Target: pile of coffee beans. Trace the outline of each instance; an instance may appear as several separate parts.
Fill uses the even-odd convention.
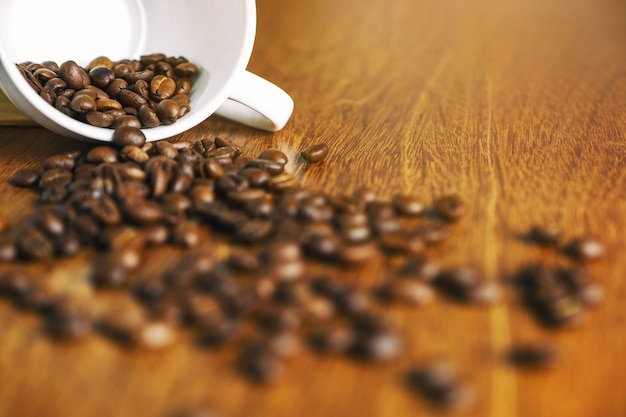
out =
[[[429,248],[442,244],[467,211],[467,204],[457,195],[441,195],[426,203],[419,195],[397,194],[386,200],[366,186],[352,193],[332,194],[302,185],[297,177],[286,170],[288,156],[274,147],[251,156],[229,138],[207,138],[196,142],[180,141],[91,147],[87,152],[71,152],[47,157],[40,170],[20,169],[10,179],[15,186],[32,189],[39,196],[36,206],[16,225],[0,222],[0,258],[7,266],[0,275],[0,294],[11,298],[19,307],[42,314],[49,334],[59,340],[79,340],[96,333],[128,346],[158,350],[174,344],[182,331],[190,331],[198,343],[211,348],[227,346],[240,350],[235,367],[254,381],[269,382],[279,377],[289,357],[305,346],[322,355],[341,355],[358,361],[387,362],[403,352],[402,338],[387,313],[389,304],[419,307],[432,303],[439,296],[470,305],[489,305],[500,300],[502,288],[471,267],[444,267],[429,255]],[[592,282],[584,266],[604,254],[602,243],[585,237],[560,245],[561,233],[552,228],[534,227],[529,233],[530,240],[562,252],[576,263],[568,269],[540,265],[524,266],[514,283],[533,312],[551,324],[562,325],[572,322],[584,308],[600,301],[600,287]],[[85,247],[96,249],[90,282],[96,292],[106,290],[125,295],[118,304],[94,311],[93,302],[48,287],[46,279],[28,276],[20,263],[55,260],[75,255]],[[412,369],[408,384],[446,409],[469,401],[465,384],[445,367]],[[385,276],[371,285],[351,285],[343,276],[375,259],[392,260]],[[511,363],[529,368],[545,366],[555,355],[539,346],[510,351]],[[164,270],[142,274],[145,261],[161,246],[169,246],[172,259]],[[320,162],[330,153],[327,144],[315,144],[299,153],[305,161]],[[226,252],[216,249],[226,244]]]
[[[592,237],[578,237],[561,245],[562,234],[559,229],[553,226],[533,226],[527,235],[531,242],[553,249],[557,254],[561,254],[573,260],[573,264],[557,265],[542,263],[534,263],[520,268],[515,275],[513,282],[518,291],[523,302],[540,323],[552,327],[563,327],[579,324],[583,319],[587,310],[597,305],[602,301],[604,294],[601,286],[594,280],[586,267],[590,263],[603,257],[605,253],[604,245],[598,240]]]
[[[166,56],[162,53],[153,53],[139,58],[114,61],[104,56],[96,57],[84,68],[71,60],[58,64],[53,61],[45,61],[41,63],[25,62],[16,65],[31,87],[47,102],[66,115],[94,126],[112,128],[116,131],[114,139],[136,145],[143,133],[138,129],[173,124],[191,110],[189,95],[194,77],[198,72],[198,67],[183,57]]]

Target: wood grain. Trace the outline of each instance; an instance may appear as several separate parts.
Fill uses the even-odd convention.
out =
[[[0,90],[0,126],[31,126],[36,125],[32,120],[18,109],[6,96],[3,91]]]
[[[233,350],[205,351],[184,340],[163,353],[128,352],[98,337],[73,346],[52,343],[42,334],[40,320],[0,300],[0,417],[82,416],[163,416],[188,407],[209,407],[219,416],[362,416],[366,417],[442,415],[405,389],[400,376],[412,364],[441,358],[456,364],[476,392],[476,402],[462,415],[500,417],[549,417],[626,416],[626,344],[624,299],[626,295],[623,231],[626,225],[626,4],[616,0],[493,1],[359,0],[298,2],[283,0],[258,1],[258,34],[249,69],[286,89],[297,104],[288,126],[274,134],[259,132],[213,117],[174,140],[221,136],[243,143],[247,152],[256,153],[268,147],[280,148],[290,156],[289,168],[308,186],[334,193],[351,192],[366,184],[386,199],[399,192],[421,194],[427,202],[444,193],[459,193],[469,205],[469,215],[453,229],[453,238],[431,254],[445,265],[475,265],[492,281],[500,283],[524,263],[535,260],[555,261],[555,254],[526,245],[519,235],[536,223],[561,225],[567,237],[598,235],[609,249],[606,258],[589,269],[606,290],[606,299],[580,328],[564,331],[539,327],[508,287],[501,303],[489,308],[471,308],[442,300],[422,309],[391,308],[405,342],[401,357],[383,366],[368,366],[337,358],[320,358],[305,351],[292,360],[279,384],[267,387],[252,386],[232,371]],[[34,127],[0,127],[0,212],[13,222],[23,217],[36,198],[32,192],[11,187],[7,182],[17,167],[39,167],[44,158],[57,152],[90,147]],[[502,356],[513,344],[538,340],[554,343],[562,353],[557,367],[547,372],[520,372],[507,365]],[[86,280],[95,254],[88,251],[73,259],[27,266],[32,273],[78,291],[92,292]],[[303,147],[320,141],[332,145],[327,161],[307,166],[296,156]],[[347,281],[362,284],[378,282],[389,266],[375,260],[370,267],[348,272]],[[147,272],[167,265],[168,251],[151,256]]]

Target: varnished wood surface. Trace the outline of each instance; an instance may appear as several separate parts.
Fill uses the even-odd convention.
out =
[[[197,139],[218,135],[236,140],[252,154],[268,147],[279,147],[291,157],[290,167],[305,185],[335,193],[348,192],[368,184],[385,199],[398,192],[422,194],[426,202],[443,193],[459,193],[469,205],[468,216],[453,230],[453,238],[432,254],[447,265],[475,265],[492,281],[501,281],[527,260],[552,260],[552,254],[525,244],[518,236],[534,223],[560,224],[567,237],[597,235],[607,244],[607,257],[589,269],[606,290],[606,299],[578,329],[554,330],[539,327],[506,286],[503,301],[489,308],[474,308],[441,301],[420,309],[395,309],[392,313],[405,341],[403,353],[389,365],[367,366],[340,359],[322,359],[305,351],[293,358],[278,384],[267,387],[252,386],[232,371],[233,351],[204,351],[183,340],[167,351],[148,353],[128,352],[98,337],[73,345],[54,344],[42,334],[40,320],[0,300],[0,417],[86,416],[164,416],[183,408],[206,407],[223,417],[361,416],[365,417],[441,415],[403,387],[400,374],[412,364],[439,358],[453,362],[476,391],[476,402],[462,415],[486,417],[551,417],[626,416],[626,300],[624,231],[626,220],[626,4],[617,0],[440,0],[374,0],[258,1],[258,35],[249,69],[282,86],[295,99],[295,113],[285,129],[275,134],[263,133],[213,118],[176,139]],[[91,146],[60,137],[37,127],[4,127],[0,129],[0,212],[14,222],[23,217],[35,198],[32,192],[11,187],[7,182],[17,167],[39,167],[45,156]],[[503,354],[513,344],[538,340],[554,343],[562,353],[557,366],[546,372],[521,372],[504,363]],[[28,267],[37,273],[80,291],[90,291],[85,279],[94,254],[87,251],[76,258]],[[323,164],[306,166],[295,157],[303,146],[321,141],[331,145],[331,154]],[[354,282],[375,283],[385,272],[385,263],[349,273]],[[155,256],[145,268],[161,267],[168,256]]]

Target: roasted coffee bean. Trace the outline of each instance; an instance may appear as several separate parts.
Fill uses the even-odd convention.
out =
[[[2,235],[4,236],[0,236],[0,261],[12,261],[16,259],[17,255],[17,250],[16,245],[13,239],[9,236]]]
[[[51,258],[54,252],[54,248],[50,239],[43,234],[38,228],[31,226],[25,226],[16,232],[15,241],[19,254],[27,259],[33,259],[38,260]]]
[[[560,242],[561,238],[563,234],[562,230],[558,227],[554,225],[535,225],[530,228],[527,234],[528,239],[537,244],[543,246],[557,246]]]
[[[75,151],[71,151],[60,154],[53,155],[45,160],[43,164],[44,169],[55,168],[63,168],[72,169],[76,167],[76,163],[79,159],[81,163],[84,163],[81,158],[84,156],[84,152],[81,150],[77,150]]]
[[[381,248],[392,253],[402,253],[415,255],[421,253],[425,250],[426,245],[422,238],[413,234],[400,231],[397,232],[385,233],[379,237]]]
[[[63,79],[67,83],[68,87],[75,90],[79,90],[83,88],[90,83],[89,75],[74,61],[70,60],[61,64],[59,68],[59,77]]]
[[[56,299],[49,309],[50,313],[47,317],[47,331],[53,338],[64,341],[80,340],[91,334],[93,327],[92,315],[87,306],[85,300],[77,298],[73,296],[65,296]]]
[[[99,56],[90,61],[90,62],[87,67],[90,70],[94,68],[102,66],[111,69],[115,66],[115,62],[114,62],[109,58],[105,56]]]
[[[473,301],[474,291],[484,283],[484,278],[473,268],[466,267],[464,268],[454,268],[443,271],[436,277],[434,283],[443,293],[459,301]]]
[[[40,178],[40,174],[36,170],[27,168],[23,168],[15,172],[11,179],[11,184],[20,187],[25,187],[25,188],[37,186],[39,182]]]
[[[122,79],[123,78],[131,85],[136,83],[139,81],[145,81],[150,82],[154,75],[154,72],[148,69],[144,69],[146,70],[135,71],[122,75]]]
[[[181,77],[191,77],[197,74],[198,73],[198,69],[196,65],[192,63],[188,62],[184,62],[184,63],[177,64],[174,69],[176,76]]]
[[[283,365],[279,355],[276,354],[267,343],[263,343],[263,341],[256,340],[249,343],[245,346],[238,359],[238,369],[247,377],[256,382],[267,383],[275,381],[282,371]]]
[[[159,141],[155,143],[156,151],[156,152],[160,155],[173,159],[177,156],[179,152],[173,144],[167,141]]]
[[[345,264],[352,265],[360,265],[368,262],[377,257],[379,253],[377,246],[374,242],[366,242],[364,243],[343,245],[339,249],[337,256],[338,260]]]
[[[67,83],[63,80],[60,78],[56,77],[50,79],[45,83],[44,87],[48,87],[52,89],[57,95],[63,91],[67,88]]]
[[[100,111],[89,111],[85,116],[86,121],[93,126],[106,128],[112,125],[115,119],[115,118],[112,114],[104,113]]]
[[[465,215],[467,209],[465,204],[463,200],[457,195],[448,195],[437,198],[434,203],[434,207],[437,214],[446,221],[453,222],[458,220]]]
[[[603,258],[605,256],[606,250],[604,244],[595,238],[589,237],[582,237],[573,240],[566,245],[565,252],[567,254],[577,261],[585,263],[596,261]]]
[[[66,115],[73,118],[76,117],[77,113],[71,108],[70,103],[71,105],[71,100],[67,97],[60,95],[59,95],[56,100],[54,105],[57,110]]]
[[[130,145],[140,147],[146,142],[146,137],[142,130],[136,127],[128,126],[122,126],[116,128],[113,135],[112,140],[114,144],[121,147]]]
[[[425,282],[413,280],[394,279],[383,284],[376,289],[376,295],[386,301],[397,302],[415,306],[420,306],[429,304],[435,300],[435,293],[432,287]]]
[[[397,357],[401,348],[399,339],[395,334],[388,332],[383,332],[372,335],[358,335],[349,348],[349,352],[353,357],[364,360],[376,362],[385,362]]]
[[[573,295],[565,295],[548,299],[534,305],[535,312],[541,321],[549,326],[560,327],[570,327],[580,324],[585,312],[583,301],[578,297]]]
[[[74,233],[67,233],[56,238],[54,243],[55,247],[55,252],[60,256],[73,256],[77,254],[82,248],[82,244],[80,238]]]
[[[179,245],[185,248],[194,248],[200,245],[202,237],[201,234],[202,234],[199,226],[196,222],[188,221],[184,221],[176,224],[172,231],[172,240],[174,244]]]
[[[349,348],[353,345],[355,336],[353,332],[349,327],[341,326],[330,326],[312,332],[308,338],[309,343],[315,352],[322,354],[343,354],[347,352]]]
[[[245,168],[251,167],[260,169],[264,170],[270,174],[270,175],[275,176],[281,174],[284,170],[284,165],[280,163],[273,161],[267,160],[265,159],[255,158],[244,165]]]
[[[273,233],[273,224],[269,221],[252,219],[254,220],[249,220],[239,225],[236,229],[233,236],[235,240],[244,243],[252,243],[261,241],[267,239]]]
[[[309,146],[302,150],[300,154],[304,160],[311,163],[315,163],[319,162],[323,160],[327,157],[329,153],[329,148],[327,144],[321,143],[322,144],[317,144]]]
[[[165,99],[160,101],[156,107],[155,112],[162,124],[169,125],[175,123],[181,115],[181,106],[176,101],[169,99]]]
[[[96,99],[96,107],[97,111],[105,113],[114,117],[114,113],[108,113],[113,110],[116,111],[122,111],[122,105],[116,100],[109,98],[104,98],[102,99]]]
[[[115,79],[115,75],[114,71],[110,68],[105,66],[98,66],[92,67],[89,71],[89,76],[91,84],[96,86],[100,88],[105,88]]]
[[[118,129],[124,127],[128,127],[141,128],[142,124],[138,117],[134,115],[126,114],[125,115],[116,117],[114,123],[110,126],[114,129]]]
[[[109,288],[113,288],[120,287],[127,284],[130,270],[121,259],[123,258],[116,253],[101,257],[99,261],[95,264],[92,276],[92,283],[98,287]]]
[[[119,151],[119,155],[121,159],[128,161],[135,162],[139,164],[142,164],[148,161],[150,157],[146,152],[142,150],[142,148],[136,145],[126,145]],[[145,174],[141,175],[145,178]],[[143,173],[145,171],[139,170]]]
[[[135,339],[136,335],[143,327],[146,323],[146,315],[144,310],[135,302],[130,299],[122,299],[114,304],[106,310],[98,321],[99,328],[107,335],[123,343],[129,343]]]
[[[57,77],[57,76],[56,72],[44,67],[44,68],[37,69],[37,70],[33,72],[33,76],[36,77],[41,84],[44,85],[51,79],[53,79]]]
[[[52,207],[38,207],[31,213],[30,217],[34,225],[49,236],[58,236],[63,235],[66,229],[63,217]]]
[[[176,81],[172,78],[165,75],[155,75],[152,79],[150,83],[150,93],[151,97],[159,101],[172,97],[176,91]]]
[[[115,148],[107,146],[96,146],[87,153],[85,158],[87,162],[98,164],[103,163],[112,163],[117,162],[118,158],[118,154]]]
[[[72,181],[73,175],[71,170],[64,168],[50,168],[52,169],[45,170],[40,177],[39,182],[39,186],[42,188],[46,188],[55,185],[62,185],[64,186],[68,184]]]
[[[56,93],[52,87],[44,86],[41,90],[39,94],[48,104],[53,105],[56,101],[57,97]]]
[[[173,325],[165,321],[158,321],[150,321],[141,326],[137,332],[133,334],[132,344],[138,347],[150,350],[161,350],[172,346],[178,338],[178,333]]]
[[[400,266],[398,268],[394,273],[394,277],[401,279],[411,279],[426,282],[431,282],[439,275],[440,269],[437,263],[423,256],[416,256],[408,260]]]
[[[438,244],[445,240],[449,237],[450,233],[449,226],[442,222],[434,220],[430,220],[423,223],[418,226],[413,230],[413,234],[419,237],[426,243],[432,245]]]
[[[291,174],[287,173],[283,173],[272,177],[269,183],[269,190],[277,194],[284,192],[287,190],[295,188],[299,185],[299,181],[297,177]]]
[[[462,381],[456,370],[450,364],[444,363],[436,363],[417,367],[407,371],[406,380],[409,388],[416,393],[422,396],[436,407],[446,411],[458,410],[467,408],[473,400],[474,395],[471,389],[465,384]]]
[[[277,149],[273,149],[268,149],[262,152],[259,156],[260,159],[270,160],[271,161],[285,165],[288,161],[287,155],[283,152]]]
[[[392,203],[394,207],[397,214],[403,216],[418,216],[424,213],[425,207],[422,201],[419,197],[414,195],[399,194],[392,197]]]
[[[525,344],[523,345],[517,345],[510,349],[507,356],[509,361],[516,367],[527,369],[542,369],[553,366],[558,356],[557,351],[553,346],[542,344]]]
[[[29,276],[21,270],[12,269],[10,270],[4,271],[0,275],[0,296],[4,295],[13,299],[16,300],[20,298],[29,291],[32,286],[32,282]]]

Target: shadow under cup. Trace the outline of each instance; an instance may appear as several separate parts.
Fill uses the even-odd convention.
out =
[[[0,79],[2,89],[18,108],[43,127],[67,137],[110,142],[114,130],[92,126],[66,116],[43,100],[29,85],[14,64],[27,61],[38,62],[49,60],[59,63],[72,59],[84,67],[97,56],[106,56],[115,61],[127,58],[133,59],[152,53],[163,53],[169,56],[183,56],[196,65],[200,70],[191,90],[191,111],[174,124],[144,129],[148,141],[164,139],[185,131],[200,123],[216,111],[227,99],[233,83],[245,70],[253,48],[256,25],[255,0],[109,0],[98,7],[83,0],[58,0],[54,2],[39,0],[3,0],[0,6]]]

